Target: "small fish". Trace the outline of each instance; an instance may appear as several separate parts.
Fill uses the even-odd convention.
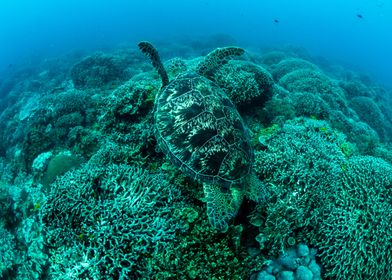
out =
[[[357,17],[361,19],[363,19],[363,15],[361,14],[357,14]]]
[[[278,19],[274,19],[274,23],[279,23],[279,20]]]

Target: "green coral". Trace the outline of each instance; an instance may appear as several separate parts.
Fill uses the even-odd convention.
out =
[[[17,254],[16,253],[16,245],[14,236],[8,231],[4,229],[3,224],[0,223],[0,245],[1,243],[0,250],[0,277],[3,279],[7,279],[7,275],[11,274],[11,270],[12,268],[15,264]]]
[[[321,97],[316,94],[308,92],[293,92],[288,98],[292,104],[295,109],[296,115],[298,117],[314,117],[318,119],[326,119],[331,115],[330,107]]]
[[[86,57],[72,67],[70,74],[72,80],[75,87],[79,89],[104,87],[111,83],[118,82],[123,75],[124,70],[119,61],[118,57],[102,53],[97,53]]]
[[[340,147],[345,141],[344,136],[336,132],[324,121],[300,118],[285,123],[281,129],[271,135],[261,136],[263,148],[255,152],[255,169],[257,173],[264,181],[270,185],[274,196],[267,205],[259,205],[251,216],[253,221],[258,221],[260,233],[264,236],[264,242],[272,254],[282,251],[287,248],[289,239],[294,238],[297,242],[306,242],[303,237],[303,233],[310,231],[317,220],[317,210],[322,203],[327,191],[334,188],[344,171],[342,167],[347,162],[346,157]],[[263,218],[261,224],[259,216]]]
[[[337,184],[319,213],[320,218],[317,226],[309,239],[311,243],[319,248],[319,254],[322,263],[325,268],[325,276],[329,279],[392,279],[392,267],[391,263],[392,253],[392,230],[391,226],[392,220],[392,166],[381,159],[367,156],[357,156],[351,158],[347,164],[346,170],[342,175],[342,184]]]
[[[386,118],[375,101],[369,97],[361,96],[359,97],[352,98],[350,103],[352,107],[356,112],[362,121],[365,122],[377,132],[380,138],[386,140],[388,139],[387,135],[392,136],[392,133],[386,133],[392,129],[392,123],[388,122]]]
[[[224,90],[234,104],[238,106],[244,106],[256,103],[260,106],[271,97],[271,88],[274,83],[271,74],[265,69],[253,63],[247,61],[231,60],[216,71],[213,76],[213,80]]]
[[[110,96],[103,99],[101,111],[100,122],[106,129],[118,125],[120,123],[139,120],[143,117],[145,117],[148,112],[152,110],[153,105],[156,93],[157,93],[161,84],[152,77],[145,74],[141,74],[134,77],[113,91]]]
[[[327,76],[321,72],[313,69],[299,69],[289,73],[284,76],[279,80],[279,84],[291,92],[308,92],[313,94],[318,95],[329,105],[331,109],[341,111],[345,114],[349,113],[348,105],[344,95],[344,91],[333,81]]]
[[[306,69],[313,70],[317,71],[319,69],[317,66],[310,62],[303,59],[290,57],[290,58],[285,59],[281,60],[276,64],[271,67],[272,69],[272,74],[275,80],[278,81],[287,74],[299,69]]]
[[[108,279],[125,277],[129,279],[142,277],[149,278],[149,263],[156,253],[162,251],[170,242],[174,242],[178,233],[187,229],[186,222],[177,219],[171,214],[178,208],[182,208],[184,201],[183,197],[176,188],[168,183],[161,174],[149,174],[146,170],[133,166],[112,164],[107,166],[87,165],[83,168],[69,172],[57,180],[51,187],[51,192],[46,203],[42,206],[41,215],[45,230],[47,242],[51,245],[51,254],[63,254],[64,248],[80,248],[75,252],[76,258],[63,263],[51,263],[54,275],[65,275],[73,269],[76,277],[96,277]],[[95,265],[76,268],[83,258],[87,262]]]
[[[269,66],[276,64],[277,64],[283,60],[287,59],[288,56],[289,55],[282,51],[268,51],[268,52],[263,54],[261,59],[261,63],[262,63]]]

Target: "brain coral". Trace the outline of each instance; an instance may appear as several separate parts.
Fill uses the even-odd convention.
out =
[[[320,219],[318,225],[310,237],[310,242],[319,248],[319,254],[321,258],[321,262],[325,268],[325,276],[329,279],[392,279],[392,230],[391,226],[392,220],[392,166],[381,159],[368,156],[355,156],[349,160],[342,177],[342,183],[337,185],[335,192],[331,193],[320,213]]]

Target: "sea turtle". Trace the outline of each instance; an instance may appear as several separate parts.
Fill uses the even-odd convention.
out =
[[[228,227],[228,221],[236,215],[246,190],[248,178],[252,177],[253,151],[247,129],[238,111],[222,89],[206,77],[219,67],[229,61],[230,57],[243,54],[244,50],[237,47],[219,48],[210,53],[197,67],[196,71],[189,71],[179,75],[170,82],[155,46],[148,42],[140,42],[138,45],[141,51],[149,57],[160,76],[162,81],[162,88],[155,98],[154,111],[155,135],[158,145],[171,162],[186,174],[198,181],[202,182],[207,204],[208,217],[212,226],[221,231],[226,231]]]

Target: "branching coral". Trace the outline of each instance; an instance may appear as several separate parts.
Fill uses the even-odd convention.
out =
[[[134,166],[122,165],[110,165],[106,166],[86,165],[84,168],[67,173],[53,184],[51,193],[41,212],[43,222],[45,226],[47,242],[53,246],[52,254],[61,254],[62,246],[80,248],[78,257],[73,264],[76,268],[82,251],[87,262],[100,263],[79,271],[79,277],[92,277],[98,274],[102,279],[125,277],[129,279],[148,275],[149,259],[162,250],[169,243],[174,241],[177,234],[186,228],[185,221],[178,220],[172,214],[174,210],[182,207],[183,198],[177,189],[167,183],[162,175],[156,174],[149,174],[147,171]],[[65,274],[73,267],[65,267],[58,263],[52,263],[57,270],[52,272],[58,275],[61,271]]]
[[[2,279],[6,279],[7,275],[11,272],[12,266],[15,265],[16,257],[16,246],[15,242],[14,237],[10,232],[3,228],[3,225],[0,221],[0,245],[1,243],[0,250],[0,276]]]
[[[256,151],[255,164],[255,169],[259,176],[270,184],[275,196],[266,207],[260,204],[260,213],[266,210],[265,222],[258,228],[266,239],[265,246],[271,248],[271,254],[283,251],[288,245],[288,239],[293,238],[298,242],[306,242],[301,234],[310,230],[315,224],[317,220],[317,209],[325,197],[326,192],[333,190],[344,170],[346,159],[343,149],[343,145],[346,141],[342,135],[334,131],[326,122],[308,119],[297,119],[286,122],[280,130],[273,130],[272,135],[261,135],[261,151]],[[257,220],[257,210],[252,219]]]
[[[342,184],[336,185],[335,192],[329,194],[329,198],[320,210],[320,219],[315,231],[310,235],[310,242],[319,248],[321,260],[326,269],[325,276],[329,279],[390,279],[392,275],[392,266],[390,261],[392,257],[392,231],[391,227],[392,219],[392,166],[379,158],[363,156],[359,156],[350,158],[342,177]]]

